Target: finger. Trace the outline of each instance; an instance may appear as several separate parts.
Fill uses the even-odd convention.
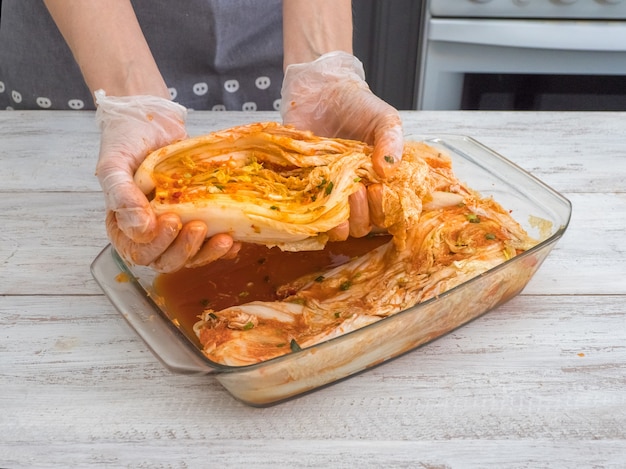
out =
[[[402,158],[404,142],[402,126],[399,114],[394,110],[394,112],[385,115],[383,123],[378,125],[375,130],[374,141],[374,151],[372,157],[373,168],[378,175],[384,178],[390,177],[397,167]]]
[[[350,228],[349,221],[344,221],[339,225],[328,231],[327,234],[330,242],[337,241],[343,241],[347,239],[350,233]]]
[[[242,243],[238,242],[234,242],[232,246],[228,252],[223,256],[222,255],[222,259],[234,259],[238,255],[240,250],[242,246]]]
[[[129,238],[139,243],[147,243],[152,241],[154,237],[155,229],[157,225],[157,218],[146,199],[146,203],[136,206],[131,206],[133,202],[129,202],[129,206],[122,209],[118,209],[117,214],[118,226]],[[137,189],[133,186],[130,190]]]
[[[349,222],[349,232],[350,236],[357,238],[365,236],[370,232],[371,228],[370,218],[368,205],[367,190],[365,186],[361,183],[358,184],[358,190],[349,196],[350,213]]]
[[[174,242],[168,247],[166,251],[151,264],[151,267],[158,272],[167,273],[174,272],[183,268],[186,264],[200,249],[206,237],[207,229],[206,224],[200,221],[193,221],[184,225]]]
[[[112,158],[98,164],[96,173],[100,182],[104,195],[107,209],[116,212],[117,225],[122,232],[133,241],[140,243],[150,242],[154,238],[156,225],[156,218],[146,197],[141,190],[137,187],[132,178],[132,170],[122,167],[120,161]]]
[[[186,263],[186,267],[193,268],[208,264],[229,254],[234,245],[233,240],[231,236],[227,234],[217,234],[204,242],[204,244],[193,258],[192,258]]]
[[[370,219],[372,224],[378,227],[385,227],[385,216],[383,210],[383,194],[384,186],[377,182],[376,184],[372,184],[367,187],[367,197]]]
[[[108,235],[113,245],[118,252],[124,259],[133,264],[142,265],[148,265],[161,255],[174,240],[181,229],[181,223],[179,217],[173,214],[166,214],[161,216],[157,219],[156,234],[150,243],[138,243],[127,237],[119,227],[116,220],[116,213],[109,211],[106,218],[106,226]]]

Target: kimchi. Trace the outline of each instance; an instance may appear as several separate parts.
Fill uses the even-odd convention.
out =
[[[206,308],[193,327],[206,357],[216,362],[233,366],[249,365],[302,349],[365,326],[438,295],[501,264],[536,244],[506,210],[491,198],[483,197],[455,177],[450,158],[422,142],[406,141],[402,160],[392,176],[382,181],[376,174],[371,163],[372,146],[357,141],[323,138],[274,123],[257,123],[182,141],[159,150],[148,157],[136,175],[136,181],[150,197],[156,213],[175,212],[185,221],[198,219],[206,221],[215,233],[225,232],[242,242],[263,244],[287,250],[321,249],[328,239],[327,232],[350,218],[348,197],[361,185],[381,185],[383,219],[379,227],[391,236],[389,241],[363,255],[323,272],[314,272],[277,288],[277,301],[254,301],[217,310]]]

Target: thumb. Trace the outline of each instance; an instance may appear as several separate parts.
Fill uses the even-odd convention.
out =
[[[387,178],[391,176],[402,159],[404,144],[403,132],[401,122],[399,118],[396,120],[394,114],[388,116],[385,121],[376,128],[374,134],[374,149],[372,157],[373,168],[377,174],[383,178]]]
[[[156,234],[156,217],[146,197],[134,182],[131,175],[128,171],[105,164],[99,167],[97,173],[104,195],[107,209],[115,213],[119,229],[134,242],[143,243],[150,242]]]

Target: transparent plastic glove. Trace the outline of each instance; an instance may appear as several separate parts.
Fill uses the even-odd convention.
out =
[[[338,50],[323,55],[313,62],[289,65],[286,70],[282,88],[282,102],[281,113],[284,123],[293,125],[301,130],[310,130],[321,136],[357,139],[374,145],[375,149],[372,159],[375,171],[382,177],[386,177],[394,170],[395,164],[401,160],[404,141],[400,115],[396,109],[373,94],[366,83],[362,63],[352,55]]]
[[[146,197],[133,181],[134,173],[149,152],[186,137],[185,122],[187,109],[166,99],[154,96],[109,97],[101,90],[95,92],[97,105],[96,120],[101,130],[100,152],[96,172],[104,194],[107,213],[106,228],[112,244],[124,259],[134,264],[152,266],[156,271],[167,272],[178,270],[186,265],[201,265],[212,261],[236,249],[230,236],[226,235],[215,236],[205,243],[207,228],[203,222],[191,222],[183,226],[178,216],[166,213],[157,219]]]
[[[372,160],[374,170],[383,179],[391,175],[402,156],[404,142],[401,118],[396,109],[373,94],[366,83],[362,63],[352,55],[338,50],[321,56],[313,62],[289,65],[286,70],[283,83],[281,113],[284,124],[290,124],[302,130],[310,130],[321,136],[356,139],[375,145]],[[350,197],[351,212],[349,234],[358,238],[371,231],[372,219],[383,210],[378,205],[380,188],[369,186]],[[338,227],[331,235],[339,240],[346,231],[345,227]]]

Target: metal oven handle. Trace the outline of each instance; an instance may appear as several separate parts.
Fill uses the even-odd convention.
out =
[[[428,36],[429,41],[438,41],[508,47],[559,50],[603,51],[614,51],[621,52],[626,51],[626,22],[593,21],[535,20],[495,20],[473,19],[450,19],[434,18],[429,21]]]

